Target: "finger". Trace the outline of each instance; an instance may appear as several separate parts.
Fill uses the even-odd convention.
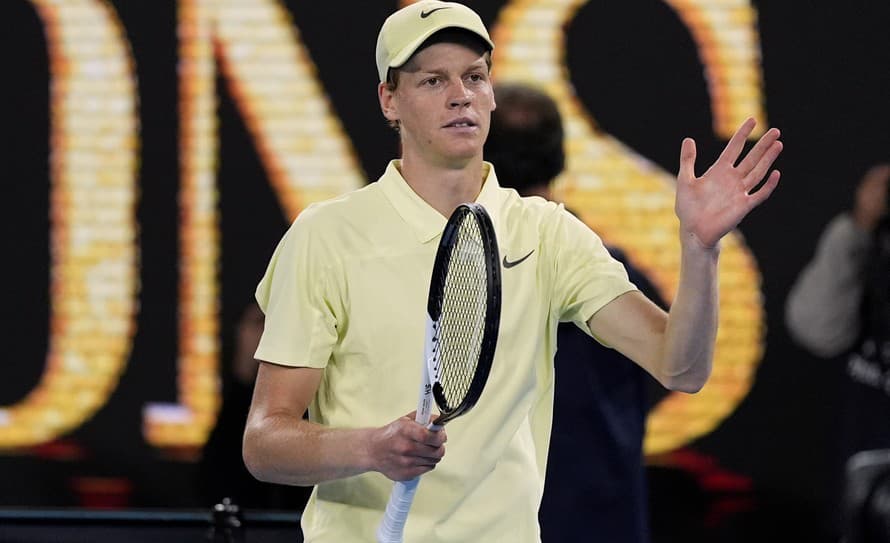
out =
[[[409,419],[407,416],[400,419],[393,424],[394,437],[407,440],[409,442],[417,444],[423,444],[427,441],[429,432],[426,427],[412,419]]]
[[[417,477],[435,469],[437,464],[431,463],[429,464],[425,464],[417,468],[413,473],[413,477]]]
[[[419,461],[421,463],[437,463],[444,457],[445,451],[444,445],[439,447],[424,447],[417,451],[415,456]]]
[[[721,161],[729,162],[730,165],[734,165],[744,147],[745,142],[757,123],[754,119],[749,117],[740,127],[732,137],[718,159],[718,162]]]
[[[770,148],[774,142],[778,140],[780,133],[779,129],[773,128],[765,133],[739,164],[737,168],[743,175],[747,175],[757,164],[763,156]]]
[[[446,447],[442,446],[437,447],[414,443],[405,447],[398,452],[399,457],[398,462],[404,467],[408,467],[438,463],[444,456]]]
[[[415,410],[411,412],[402,417],[403,419],[405,418],[409,419],[413,422],[420,424],[422,423],[418,419],[417,410]]]
[[[431,471],[435,468],[435,465],[415,467],[397,473],[390,476],[391,480],[396,481],[409,481]]]
[[[681,147],[679,172],[678,176],[680,179],[691,180],[695,178],[695,174],[696,146],[695,141],[691,138],[684,138]]]
[[[447,440],[447,435],[443,429],[439,430],[428,430],[423,438],[421,442],[427,445],[438,447],[444,444]]]
[[[781,175],[778,170],[774,170],[769,176],[767,180],[759,190],[749,196],[749,210],[760,205],[763,202],[770,196],[777,186]]]
[[[780,141],[775,141],[749,173],[743,178],[742,182],[745,190],[750,190],[758,185],[783,149],[783,143]]]

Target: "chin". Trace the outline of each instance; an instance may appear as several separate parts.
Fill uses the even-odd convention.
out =
[[[483,144],[475,142],[462,142],[465,144],[459,145],[452,145],[443,151],[443,155],[455,159],[469,160],[481,155],[483,152]]]
[[[481,150],[476,153],[455,153],[446,155],[446,162],[450,164],[455,167],[461,168],[471,161],[478,157],[481,157]]]

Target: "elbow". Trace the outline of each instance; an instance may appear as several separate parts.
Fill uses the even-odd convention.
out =
[[[695,371],[691,370],[675,375],[663,375],[659,381],[665,388],[671,391],[687,393],[688,394],[694,394],[700,391],[706,383],[710,374],[710,369],[707,371]]]
[[[264,482],[270,482],[266,476],[262,465],[259,461],[256,456],[251,453],[245,445],[242,451],[242,455],[245,467],[252,476],[259,481]]]
[[[288,485],[309,486],[316,484],[316,480],[302,471],[298,461],[292,456],[282,451],[283,444],[280,438],[280,427],[274,419],[256,417],[248,420],[242,442],[242,459],[247,470],[256,479],[262,482]]]
[[[711,375],[713,364],[713,349],[706,348],[691,353],[687,352],[680,354],[675,353],[670,356],[663,357],[652,366],[657,369],[652,374],[662,386],[671,391],[681,392],[689,394],[695,394],[703,388]]]
[[[245,467],[252,476],[259,481],[268,482],[264,476],[264,469],[258,455],[249,441],[246,434],[242,448],[242,456]]]
[[[252,431],[250,425],[247,426],[243,439],[242,448],[242,458],[245,466],[250,474],[256,479],[263,482],[273,482],[271,475],[270,467],[263,460],[264,455],[261,453],[260,437],[256,431]]]
[[[674,378],[662,383],[668,390],[690,394],[694,394],[700,391],[704,386],[706,382],[706,379],[690,379]]]
[[[695,394],[703,388],[708,379],[689,379],[676,384],[670,389],[676,392],[684,392],[687,394]]]

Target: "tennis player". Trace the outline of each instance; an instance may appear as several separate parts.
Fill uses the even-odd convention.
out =
[[[694,393],[705,384],[711,369],[717,322],[717,267],[720,239],[776,188],[780,174],[774,170],[757,193],[748,194],[766,175],[782,148],[776,129],[769,130],[745,157],[738,161],[754,121],[744,123],[715,164],[701,177],[695,177],[695,143],[688,138],[682,143],[676,207],[680,222],[682,269],[677,295],[669,315],[645,298],[628,279],[624,268],[608,254],[598,236],[559,205],[500,187],[493,167],[483,161],[483,147],[495,103],[490,72],[492,41],[478,14],[461,4],[426,0],[397,11],[384,22],[377,40],[378,96],[383,115],[399,131],[402,153],[374,184],[304,210],[280,242],[257,289],[257,299],[267,318],[256,356],[261,362],[244,441],[244,461],[259,480],[315,487],[301,519],[306,542],[372,542],[394,481],[423,475],[405,529],[406,542],[539,542],[537,513],[542,494],[551,421],[557,322],[568,321],[630,358],[670,389]],[[453,208],[469,200],[485,206],[494,223],[502,257],[503,298],[499,342],[487,386],[473,412],[435,433],[413,422],[424,345],[425,305],[438,238]],[[309,421],[300,419],[308,407]]]

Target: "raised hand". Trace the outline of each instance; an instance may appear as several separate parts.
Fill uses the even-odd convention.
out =
[[[681,227],[681,236],[691,236],[706,248],[714,247],[725,234],[736,227],[749,211],[767,199],[776,187],[780,177],[779,170],[773,170],[761,188],[756,193],[750,193],[763,179],[783,148],[779,130],[774,128],[768,130],[742,160],[738,161],[746,140],[757,123],[750,118],[741,125],[715,163],[700,177],[695,176],[696,147],[693,139],[687,138],[682,142],[675,208]]]

